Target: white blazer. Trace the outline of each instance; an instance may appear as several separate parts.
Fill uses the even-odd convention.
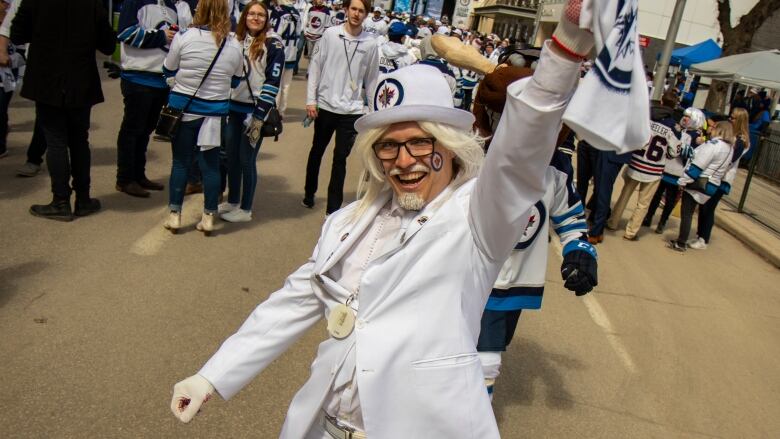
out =
[[[365,429],[369,438],[495,438],[499,436],[475,347],[480,330],[480,317],[501,266],[515,244],[516,231],[525,228],[530,207],[545,194],[545,171],[554,149],[563,111],[578,77],[578,64],[544,52],[535,77],[511,84],[504,115],[480,175],[457,188],[449,187],[415,217],[403,237],[387,246],[365,269],[361,282],[360,306],[354,331],[344,340],[329,338],[320,344],[309,378],[292,400],[281,434],[283,438],[302,439],[319,418],[325,398],[333,387],[348,382],[354,365]],[[346,291],[332,280],[328,271],[346,255],[392,195],[387,190],[355,222],[349,222],[355,202],[330,216],[310,260],[288,277],[283,287],[256,308],[235,335],[231,336],[199,372],[227,399],[233,396],[335,306],[346,301]]]

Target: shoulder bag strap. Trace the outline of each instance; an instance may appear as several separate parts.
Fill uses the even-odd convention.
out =
[[[216,54],[204,75],[200,83],[193,94],[190,98],[185,106],[182,110],[182,113],[186,113],[197,93],[204,83],[208,76],[212,70],[224,47],[229,36],[225,36]]]
[[[243,70],[244,72],[244,78],[250,95],[252,99],[253,105],[255,107],[257,107],[257,99],[256,99],[252,90],[251,84],[249,80],[249,75],[251,72],[251,64],[248,70],[246,65],[245,63]]]

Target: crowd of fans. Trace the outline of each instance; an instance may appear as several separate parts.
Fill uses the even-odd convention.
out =
[[[166,105],[185,112],[173,142],[173,161],[169,183],[170,216],[164,225],[175,233],[180,226],[181,205],[186,194],[204,192],[204,216],[197,229],[210,233],[216,215],[229,222],[250,221],[257,174],[255,162],[263,137],[246,134],[254,130],[257,135],[272,108],[285,113],[292,75],[297,74],[302,57],[315,57],[327,29],[349,22],[351,4],[338,0],[256,1],[234,0],[166,1],[128,0],[119,3],[119,27],[116,39],[122,46],[122,63],[116,73],[120,78],[125,110],[117,141],[118,151],[116,189],[135,197],[148,197],[153,190],[164,190],[164,185],[145,177],[146,149],[161,109]],[[618,229],[621,215],[634,189],[640,189],[639,202],[623,238],[636,241],[640,227],[649,225],[662,202],[663,209],[655,231],[661,234],[677,201],[683,199],[683,223],[678,237],[671,245],[674,249],[705,248],[709,240],[715,205],[730,188],[740,158],[749,158],[760,131],[768,125],[770,101],[763,90],[738,91],[733,101],[731,121],[706,120],[698,109],[680,107],[679,87],[668,87],[661,105],[653,108],[654,137],[645,149],[621,155],[572,139],[578,145],[577,188],[589,211],[590,243],[602,242],[605,229]],[[377,65],[353,78],[346,36],[340,34],[350,66],[348,81],[353,88],[369,91],[377,73],[387,73],[416,62],[438,68],[448,81],[457,107],[474,112],[490,126],[492,113],[473,98],[483,75],[451,65],[433,50],[430,37],[437,34],[453,37],[482,54],[490,63],[534,68],[539,53],[522,41],[451,26],[447,20],[383,10],[361,1],[365,16],[361,35],[371,37],[377,52]],[[343,134],[337,127],[340,115],[347,114],[353,119],[371,105],[367,91],[347,110],[324,111],[320,101],[310,110],[305,125],[315,120],[315,134],[308,167],[303,206],[313,208],[320,159],[335,130],[339,165],[334,164],[327,214],[341,207],[344,167],[354,133],[350,122]],[[75,216],[98,212],[100,202],[89,197],[88,158],[85,166],[86,133],[82,133],[83,142],[54,141],[70,149],[70,162],[62,158],[63,147],[48,151],[54,194],[52,204],[32,206],[32,214],[60,220],[73,219],[69,194],[79,187]],[[3,91],[0,95],[0,157],[6,155],[7,108],[24,60],[25,43],[34,42],[23,31],[34,23],[28,14],[12,20],[21,2],[0,2],[4,19],[0,35],[0,59]],[[38,174],[49,139],[37,119],[25,163],[17,170],[20,177]],[[625,187],[616,205],[611,209],[612,186],[625,165]],[[709,176],[709,184],[720,186],[704,196],[689,187],[701,175]],[[695,206],[700,205],[698,238],[688,243],[689,221]],[[719,145],[704,164],[701,146],[710,143]],[[98,44],[108,47],[110,30],[102,29]],[[46,117],[45,105],[39,105],[37,114]],[[729,146],[731,160],[721,160]],[[713,160],[723,166],[707,170]],[[594,193],[587,199],[591,179]],[[333,112],[335,119],[323,118]],[[72,176],[73,183],[62,183]],[[38,0],[23,0],[30,5]]]

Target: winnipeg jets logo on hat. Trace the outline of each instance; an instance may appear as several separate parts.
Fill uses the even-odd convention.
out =
[[[313,27],[311,28],[317,29],[321,27],[322,25],[322,21],[317,17],[312,17],[311,21],[310,19],[310,25]]]
[[[377,88],[374,100],[374,111],[400,105],[404,97],[404,92],[403,87],[400,82],[391,78],[387,78]]]
[[[634,57],[637,20],[637,2],[629,0],[618,0],[616,10],[618,15],[614,27],[607,36],[604,46],[595,61],[594,70],[605,86],[615,91],[625,93],[630,92]]]

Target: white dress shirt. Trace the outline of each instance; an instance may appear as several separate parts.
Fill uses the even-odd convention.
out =
[[[355,295],[355,299],[349,304],[356,314],[359,308],[360,286],[361,278],[365,269],[372,260],[383,253],[383,248],[400,239],[417,212],[402,209],[394,199],[382,208],[370,226],[343,259],[341,263],[335,265],[329,272],[334,280],[343,288]],[[354,364],[355,349],[348,354],[353,357],[353,361],[344,362],[352,365],[352,371],[340,371],[350,373],[350,378],[347,383],[339,386],[337,382],[325,401],[324,408],[328,415],[336,418],[343,424],[361,431],[365,431],[361,412]]]

